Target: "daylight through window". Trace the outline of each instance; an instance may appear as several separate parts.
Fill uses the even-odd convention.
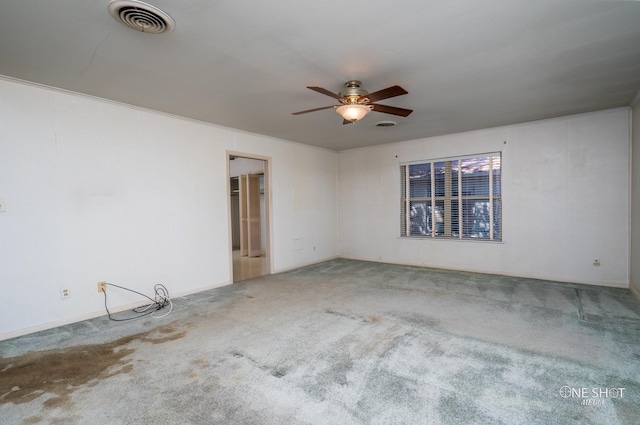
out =
[[[425,162],[408,163],[400,165],[401,189],[401,237],[422,237],[489,240],[502,241],[501,153],[486,154]]]

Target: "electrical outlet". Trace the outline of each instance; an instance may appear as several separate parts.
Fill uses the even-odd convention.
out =
[[[97,283],[98,288],[98,292],[106,292],[106,281],[101,281]]]
[[[595,259],[593,262],[593,265],[596,266],[600,266],[601,264],[599,259]]]
[[[68,288],[63,288],[65,287],[61,288],[61,298],[64,299],[70,298],[70,292]]]

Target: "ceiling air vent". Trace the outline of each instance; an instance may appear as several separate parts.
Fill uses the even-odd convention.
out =
[[[387,128],[394,127],[397,123],[393,121],[381,121],[377,123],[376,122],[376,127],[381,128]]]
[[[152,5],[140,1],[130,0],[112,0],[108,6],[110,14],[117,20],[127,26],[141,32],[156,34],[166,33],[172,31],[175,27],[175,21],[166,13]]]

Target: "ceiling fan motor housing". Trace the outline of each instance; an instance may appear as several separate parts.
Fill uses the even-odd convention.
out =
[[[366,96],[369,92],[361,88],[361,82],[357,80],[352,80],[345,83],[345,88],[340,91],[339,95],[344,97],[344,100],[341,100],[342,103],[347,104],[364,104],[368,102]]]

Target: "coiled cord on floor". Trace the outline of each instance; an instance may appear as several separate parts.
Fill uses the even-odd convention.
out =
[[[113,318],[107,306],[107,292],[103,291],[104,294],[105,306],[109,319],[113,321],[125,321],[137,319],[149,315],[152,317],[157,319],[165,317],[171,313],[173,309],[173,304],[169,296],[168,291],[165,286],[161,284],[157,284],[154,286],[155,298],[152,298],[144,294],[134,290],[111,283],[106,283],[106,285],[114,287],[138,294],[150,300],[152,302],[135,308],[131,310],[138,315],[135,316],[121,319]],[[168,310],[162,314],[155,314],[160,310],[167,308],[168,306]]]

